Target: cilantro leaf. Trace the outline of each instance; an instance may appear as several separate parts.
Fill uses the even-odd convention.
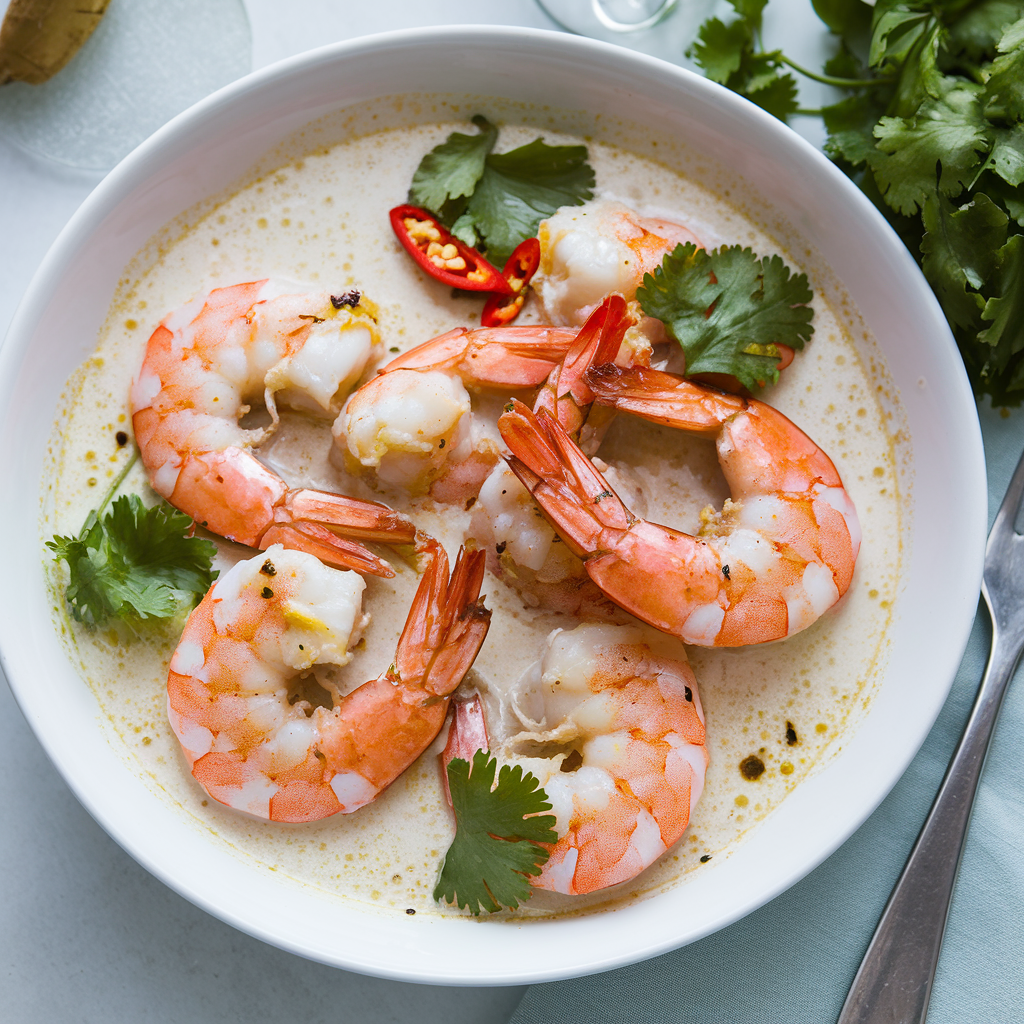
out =
[[[687,375],[710,372],[731,374],[752,391],[777,380],[778,343],[801,349],[813,333],[811,301],[813,296],[805,274],[792,275],[779,255],[760,258],[749,249],[737,245],[720,248],[710,253],[689,243],[677,247],[636,292],[643,312],[664,322],[668,332],[685,350]]]
[[[703,23],[688,53],[705,72],[706,77],[720,84],[727,84],[731,76],[738,72],[745,52],[752,44],[751,32],[741,19],[727,25],[717,18],[712,18]]]
[[[191,518],[163,503],[147,509],[137,495],[118,497],[102,519],[91,512],[78,538],[55,536],[47,545],[54,554],[54,560],[67,562],[71,577],[65,593],[75,619],[96,627],[116,617],[125,620],[174,617],[207,591],[218,574],[211,568],[216,546],[210,541],[184,535],[192,525]]]
[[[817,15],[833,33],[842,36],[857,36],[868,33],[872,18],[872,7],[860,0],[812,0],[812,5]],[[830,75],[839,73],[828,69]]]
[[[824,108],[822,112],[824,122],[829,134],[824,148],[827,155],[834,160],[842,158],[854,166],[862,165],[873,156],[876,148],[874,129],[884,109],[873,95],[860,94],[848,97],[831,106]]]
[[[767,5],[768,0],[729,0],[731,5],[741,19],[759,28],[761,23],[762,14],[764,9]]]
[[[765,0],[730,0],[740,17],[727,25],[717,18],[706,20],[699,30],[697,38],[687,52],[705,71],[708,77],[745,97],[783,121],[798,110],[796,82],[792,75],[779,73],[783,63],[781,51],[759,52],[756,48]]]
[[[998,128],[992,130],[993,144],[988,163],[992,170],[1011,186],[1017,186],[1024,182],[1024,126],[1018,124],[1012,128]]]
[[[902,64],[906,60],[914,46],[919,43],[926,32],[931,15],[931,5],[921,0],[878,0],[875,6],[872,24],[872,39],[868,58],[870,66],[881,70]]]
[[[997,45],[999,56],[992,62],[985,88],[985,109],[987,117],[1018,122],[1024,117],[1024,18],[1006,27]]]
[[[994,51],[1006,26],[1020,18],[1024,13],[1024,3],[1019,0],[983,0],[973,5],[948,27],[947,48],[952,56],[963,54],[968,60],[977,61],[984,59],[989,52]]]
[[[494,784],[497,759],[478,749],[471,764],[460,758],[453,758],[447,769],[457,828],[456,835],[444,859],[432,897],[469,909],[476,915],[483,909],[493,913],[505,906],[513,910],[533,894],[529,878],[538,875],[550,853],[537,843],[555,843],[555,816],[538,813],[552,808],[533,774],[524,774],[521,766],[501,766],[496,789]]]
[[[963,208],[958,209],[940,194],[935,194],[925,202],[922,213],[926,231],[921,244],[922,268],[952,325],[980,328],[980,315],[985,303],[978,291],[996,268],[995,252],[1005,243],[1008,217],[987,195],[979,194]]]
[[[587,160],[586,146],[550,146],[538,139],[530,143],[502,154],[492,154],[486,158],[484,171],[454,232],[464,240],[474,236],[473,246],[482,241],[490,261],[501,267],[521,241],[536,234],[540,222],[563,206],[579,205],[592,198],[595,175]]]
[[[471,120],[481,131],[474,136],[453,132],[444,143],[437,146],[422,158],[414,174],[408,197],[410,203],[438,213],[449,228],[466,203],[456,204],[457,200],[471,196],[484,171],[485,160],[497,140],[498,130],[481,115],[475,115]]]
[[[784,122],[799,109],[796,81],[790,73],[779,74],[778,69],[780,65],[774,61],[768,65],[770,71],[762,72],[760,76],[751,80],[742,94],[761,108]],[[770,60],[773,55],[766,55]]]
[[[865,64],[850,47],[845,39],[841,38],[836,53],[824,63],[823,70],[826,75],[836,77],[850,79],[866,79],[865,74],[868,70]],[[871,9],[857,0],[858,5],[869,11]]]
[[[927,99],[914,118],[882,117],[874,130],[877,141],[876,151],[868,157],[879,187],[888,204],[901,213],[914,214],[936,187],[950,198],[959,194],[970,181],[970,171],[980,163],[978,151],[988,148],[985,133],[986,124],[978,109],[978,88],[964,83],[949,91],[941,101]]]
[[[1011,187],[1001,178],[987,172],[979,180],[977,187],[998,202],[1006,211],[1011,220],[1015,221],[1019,226],[1024,227],[1024,186]]]
[[[903,117],[913,117],[927,98],[940,99],[960,82],[958,78],[944,75],[939,66],[940,49],[945,39],[945,32],[941,24],[935,19],[930,18],[895,77],[895,89],[889,102],[888,113]]]
[[[988,347],[985,363],[980,369],[981,378],[1008,377],[1005,387],[1007,393],[1024,388],[1024,235],[1014,233],[996,254],[997,270],[993,283],[998,291],[996,296],[988,299],[981,316],[992,325],[978,334],[978,340]]]

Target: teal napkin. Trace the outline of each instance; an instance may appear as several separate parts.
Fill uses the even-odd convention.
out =
[[[530,987],[510,1024],[683,1024],[822,1024],[836,1019],[866,946],[935,794],[968,715],[986,661],[990,636],[987,612],[981,607],[948,701],[922,749],[879,809],[840,849],[799,884],[739,922],[703,940],[644,963],[585,978]],[[1003,1024],[1024,1020],[1024,778],[1019,737],[1024,734],[1024,680],[1009,689],[981,785],[951,911],[928,1018],[929,1024]],[[1024,411],[991,410],[986,403],[980,413],[988,467],[990,523],[1024,446]]]

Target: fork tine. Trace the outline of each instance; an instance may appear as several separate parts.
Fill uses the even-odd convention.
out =
[[[1003,533],[1014,530],[1014,525],[1024,503],[1024,453],[1021,457],[1015,470],[994,521],[990,534],[990,542],[998,537],[1001,541]]]

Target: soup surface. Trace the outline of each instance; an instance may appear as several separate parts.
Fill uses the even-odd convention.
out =
[[[801,426],[832,457],[858,510],[865,537],[848,594],[813,626],[782,643],[734,650],[688,649],[706,717],[710,760],[706,788],[682,840],[636,880],[584,898],[538,893],[516,916],[580,912],[658,893],[722,857],[842,745],[870,700],[886,654],[886,633],[898,589],[907,525],[901,511],[909,453],[900,437],[900,408],[874,343],[835,281],[787,225],[776,223],[754,198],[718,180],[706,165],[653,140],[623,148],[617,127],[604,125],[602,140],[586,138],[599,194],[686,224],[710,247],[739,243],[762,255],[777,252],[815,288],[813,338],[765,398]],[[492,100],[381,101],[293,139],[230,194],[181,215],[127,267],[92,356],[69,381],[54,431],[43,499],[43,534],[76,532],[131,451],[116,436],[130,430],[128,394],[148,337],[166,314],[211,288],[270,276],[293,280],[314,290],[358,288],[380,308],[381,361],[454,327],[477,325],[482,302],[459,298],[421,274],[392,235],[386,212],[403,201],[419,158],[480,110],[503,126],[498,149],[514,148],[543,134],[548,143],[578,142],[552,114]],[[83,677],[95,693],[111,743],[148,787],[194,828],[249,862],[330,897],[357,900],[386,912],[461,913],[431,900],[437,869],[455,828],[443,795],[437,758],[445,733],[388,791],[356,813],[297,827],[255,820],[216,804],[192,779],[166,718],[165,682],[177,635],[168,628],[133,639],[115,630],[90,631],[72,621],[62,598],[64,577],[53,569],[54,618]],[[695,533],[703,506],[720,506],[728,494],[711,443],[620,415],[601,448],[600,458],[633,474],[645,492],[649,519]],[[453,555],[469,530],[470,512],[373,490],[366,479],[348,475],[333,457],[330,424],[288,412],[261,456],[293,486],[305,485],[381,500],[407,511]],[[491,690],[511,685],[531,668],[552,628],[575,626],[574,620],[524,605],[520,597],[490,575],[483,585],[494,620],[471,676]],[[373,678],[390,663],[417,577],[395,558],[395,580],[369,579],[363,603],[373,622],[343,676],[348,687]],[[222,570],[251,551],[219,540],[217,566]],[[136,465],[122,489],[150,495],[143,470]],[[540,322],[544,311],[531,299],[520,322]],[[500,400],[480,405],[496,415]]]

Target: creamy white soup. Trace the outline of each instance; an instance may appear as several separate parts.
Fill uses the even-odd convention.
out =
[[[578,898],[539,892],[515,914],[520,917],[590,911],[678,886],[728,852],[841,747],[870,701],[886,655],[887,634],[904,558],[905,445],[900,409],[876,348],[839,286],[792,231],[743,191],[663,140],[641,140],[624,149],[625,128],[605,125],[596,137],[585,138],[600,194],[689,226],[707,247],[740,243],[760,254],[781,253],[793,270],[807,273],[814,291],[813,339],[764,397],[806,431],[833,460],[858,510],[864,538],[850,591],[811,627],[780,643],[737,649],[687,648],[705,714],[710,758],[705,790],[682,839],[640,876],[613,889]],[[358,288],[379,307],[379,363],[448,329],[478,324],[481,300],[452,297],[449,288],[427,280],[392,235],[387,210],[403,201],[420,157],[480,111],[503,125],[498,149],[511,149],[542,135],[550,144],[581,141],[555,128],[587,122],[488,99],[383,100],[295,138],[231,193],[181,216],[126,269],[91,357],[69,381],[54,431],[43,499],[45,534],[76,532],[131,452],[128,392],[151,332],[166,314],[214,287],[268,277],[283,278],[317,291]],[[167,719],[165,683],[178,635],[160,627],[135,638],[113,629],[88,630],[73,621],[63,600],[63,567],[52,571],[54,619],[78,668],[95,695],[110,742],[133,771],[190,826],[249,862],[334,898],[354,900],[390,913],[462,914],[431,899],[438,866],[455,830],[442,790],[438,756],[445,733],[370,806],[309,825],[285,825],[251,818],[214,802],[192,778]],[[728,497],[713,444],[620,414],[600,449],[600,459],[627,472],[644,490],[648,518],[695,534],[701,509]],[[373,478],[349,475],[332,451],[331,423],[287,411],[261,457],[293,486],[310,486],[387,502],[407,512],[454,555],[471,530],[471,511],[373,488]],[[576,620],[525,605],[519,596],[489,574],[483,587],[494,620],[467,683],[500,692],[531,669],[552,629],[574,627]],[[348,688],[375,677],[390,663],[417,578],[412,568],[390,554],[396,579],[367,578],[363,607],[373,619],[342,678]],[[216,565],[223,570],[251,551],[220,540]],[[122,488],[154,498],[138,464]],[[544,312],[532,297],[519,323],[541,323]],[[501,400],[473,399],[485,415],[497,416]]]

